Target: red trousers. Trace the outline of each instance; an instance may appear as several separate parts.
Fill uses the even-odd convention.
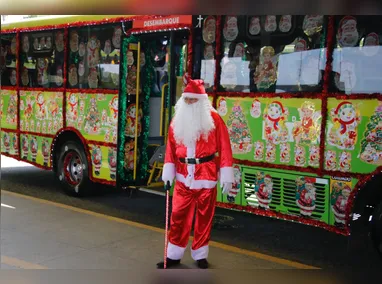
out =
[[[194,229],[194,238],[192,243],[191,254],[193,259],[196,260],[207,258],[209,250],[208,243],[209,243],[213,219],[215,211],[216,198],[217,194],[216,186],[210,189],[190,189],[183,184],[182,182],[176,181],[172,202],[172,210],[170,226],[170,231],[168,237],[167,257],[176,260],[182,259],[185,250],[188,244],[194,216],[196,210]]]

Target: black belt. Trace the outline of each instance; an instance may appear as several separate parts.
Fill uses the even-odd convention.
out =
[[[216,154],[212,154],[212,155],[200,158],[179,158],[180,162],[187,164],[199,164],[203,163],[208,162],[214,159],[215,155]]]

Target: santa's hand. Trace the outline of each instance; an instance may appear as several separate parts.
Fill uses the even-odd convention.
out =
[[[165,185],[165,189],[168,184],[171,188],[173,181],[174,180],[163,180],[163,181]]]
[[[229,192],[232,188],[232,183],[223,183],[222,189],[222,193],[224,194],[228,194]]]

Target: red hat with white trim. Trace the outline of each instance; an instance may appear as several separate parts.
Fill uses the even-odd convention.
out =
[[[204,98],[208,99],[208,95],[206,93],[204,86],[204,81],[202,80],[195,80],[189,79],[187,84],[182,95],[183,98],[189,98],[200,99]]]

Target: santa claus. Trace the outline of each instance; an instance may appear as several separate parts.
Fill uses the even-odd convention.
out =
[[[167,251],[167,267],[172,267],[179,264],[187,247],[195,210],[196,209],[194,236],[191,251],[192,258],[197,262],[199,268],[208,268],[207,260],[209,249],[209,244],[212,222],[215,210],[217,191],[216,187],[219,179],[223,194],[228,194],[234,182],[233,159],[228,131],[225,124],[217,112],[212,106],[205,91],[203,80],[189,80],[182,96],[175,106],[175,114],[169,129],[162,179],[165,183],[172,185],[174,179],[176,179],[173,198],[171,220]],[[158,268],[164,268],[164,261],[157,264]]]

